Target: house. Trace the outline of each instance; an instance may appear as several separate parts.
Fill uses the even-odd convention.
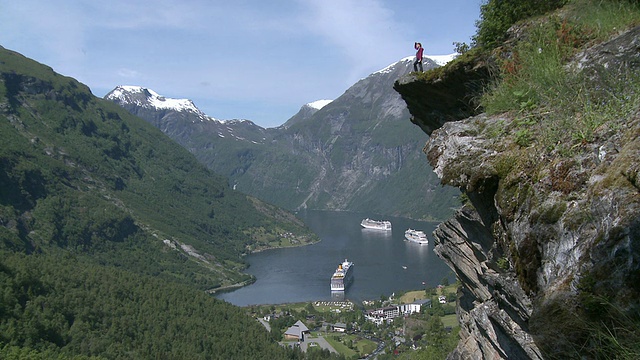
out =
[[[365,318],[370,321],[371,321],[377,325],[381,325],[385,321],[389,323],[393,321],[394,318],[400,315],[400,308],[397,306],[387,306],[389,307],[380,308],[368,311],[365,315]]]
[[[382,308],[382,314],[388,319],[392,319],[400,315],[400,308],[399,310],[398,306],[387,306],[389,307]]]
[[[405,314],[420,313],[423,307],[431,307],[431,300],[429,299],[423,299],[421,300],[417,300],[411,303],[399,305],[400,311],[403,314]]]
[[[298,320],[297,322],[288,329],[287,330],[284,335],[285,340],[297,340],[303,342],[304,340],[305,334],[309,334],[309,329],[301,322],[303,321]]]
[[[381,314],[370,311],[365,314],[365,318],[369,321],[373,322],[374,324],[379,326],[383,324],[385,320],[384,316]]]
[[[333,326],[333,330],[337,332],[346,332],[347,328],[347,325],[344,323],[335,323]]]

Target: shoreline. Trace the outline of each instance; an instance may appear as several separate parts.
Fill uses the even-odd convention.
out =
[[[313,242],[296,244],[294,245],[285,246],[273,247],[267,247],[253,250],[249,252],[242,255],[243,257],[245,256],[270,250],[283,249],[300,247],[317,244],[317,243],[321,242],[321,239],[318,240]]]
[[[253,275],[250,279],[243,282],[233,284],[222,286],[216,288],[205,290],[206,293],[212,295],[222,292],[232,291],[243,287],[255,283],[256,279]]]
[[[255,283],[257,279],[251,275],[251,279],[238,283],[222,286],[216,288],[205,290],[206,293],[210,295],[215,295],[222,292],[230,292]],[[319,243],[322,240],[316,240],[318,241],[307,243],[302,243],[294,245],[275,247],[271,247],[263,248],[251,251],[247,253],[241,255],[241,257],[245,257],[252,254],[270,250],[282,249],[299,247],[311,245]],[[247,264],[247,268],[251,266],[250,264]],[[247,275],[249,274],[243,273]]]

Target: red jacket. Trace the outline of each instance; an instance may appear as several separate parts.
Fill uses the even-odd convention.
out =
[[[424,49],[423,47],[420,47],[417,49],[416,58],[421,61],[423,57],[423,53]]]

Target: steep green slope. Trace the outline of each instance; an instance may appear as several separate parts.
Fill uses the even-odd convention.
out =
[[[40,354],[42,359],[69,358],[79,355],[108,359],[261,359],[287,358],[293,355],[269,339],[269,335],[259,323],[247,316],[243,310],[213,298],[189,286],[163,281],[157,277],[143,276],[122,268],[98,265],[93,259],[68,253],[31,255],[3,253],[0,263],[0,287],[3,291],[0,313],[0,358],[24,359],[27,353]]]
[[[239,272],[245,266],[239,258],[248,248],[277,239],[281,233],[292,232],[307,242],[314,238],[292,215],[230,189],[225,179],[213,175],[185,150],[147,123],[109,102],[94,97],[87,87],[70,78],[58,75],[51,69],[0,47],[0,238],[0,352],[0,357],[26,349],[71,355],[95,355],[107,358],[281,358],[285,351],[267,340],[267,335],[261,327],[245,318],[240,310],[206,296],[202,290],[249,280],[248,276]]]

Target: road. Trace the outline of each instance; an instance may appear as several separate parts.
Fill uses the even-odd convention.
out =
[[[262,318],[258,318],[259,322],[263,324],[263,325],[267,330],[269,333],[271,330],[271,328],[269,322],[265,320]]]

